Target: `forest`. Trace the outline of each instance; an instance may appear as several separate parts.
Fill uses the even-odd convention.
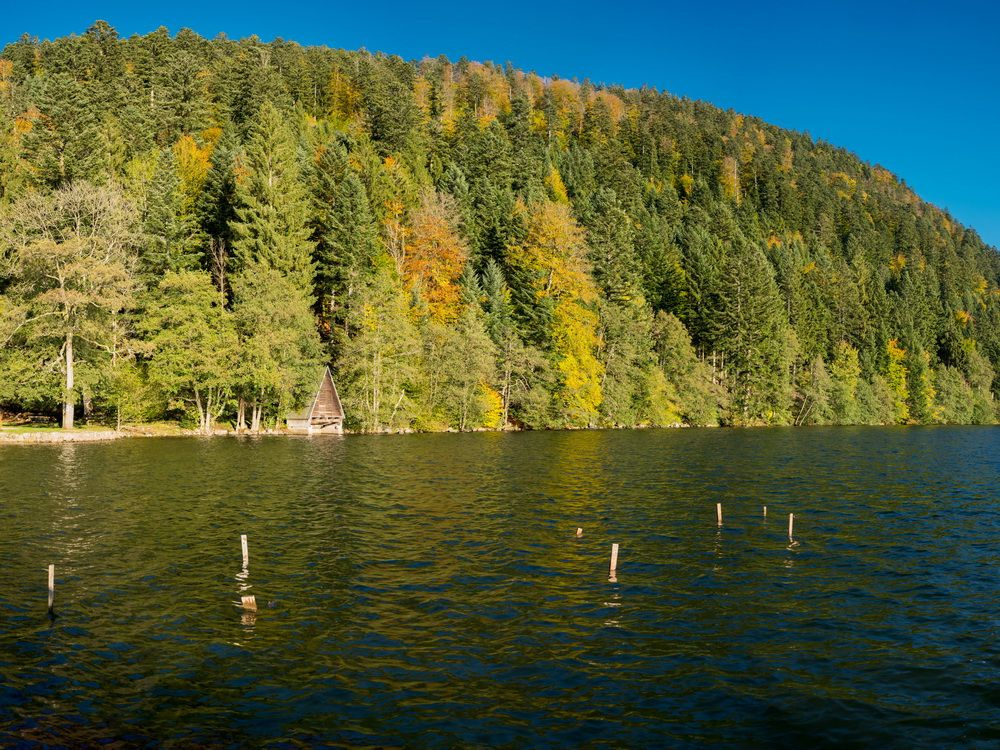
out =
[[[167,420],[207,434],[218,426],[255,432],[276,427],[311,394],[319,367],[331,365],[347,412],[347,427],[357,431],[523,429],[643,426],[994,423],[994,377],[1000,360],[1000,257],[972,230],[921,199],[891,172],[813,137],[669,93],[544,77],[505,65],[439,58],[419,60],[256,39],[203,38],[187,29],[125,38],[99,21],[83,33],[51,41],[25,37],[0,53],[0,418],[28,414],[117,426]]]

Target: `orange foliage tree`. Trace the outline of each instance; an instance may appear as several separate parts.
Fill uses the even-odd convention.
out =
[[[404,276],[410,289],[417,291],[435,320],[451,320],[457,316],[461,291],[457,282],[468,258],[468,247],[455,229],[454,210],[449,198],[432,190],[427,190],[422,194],[420,204],[411,214],[409,237],[403,265]]]

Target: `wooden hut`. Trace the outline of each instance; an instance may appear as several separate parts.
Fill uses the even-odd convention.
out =
[[[315,393],[306,408],[287,417],[287,423],[289,431],[296,434],[340,434],[343,430],[344,411],[329,368],[325,366],[320,373]]]

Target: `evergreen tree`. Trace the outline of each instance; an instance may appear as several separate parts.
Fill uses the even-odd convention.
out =
[[[38,114],[24,138],[24,146],[27,159],[32,166],[35,180],[43,186],[54,189],[79,179],[103,182],[107,178],[98,172],[100,152],[98,134],[98,104],[89,97],[83,86],[66,73],[56,72],[48,76],[34,79],[28,95],[37,108]]]
[[[143,223],[147,240],[141,258],[144,272],[152,277],[158,278],[168,271],[192,270],[199,267],[202,255],[196,216],[186,210],[177,169],[177,161],[172,149],[163,149],[160,154],[153,177],[148,189]]]
[[[727,260],[720,276],[718,299],[712,326],[712,336],[715,346],[725,357],[726,378],[732,397],[730,417],[735,425],[782,422],[787,384],[787,326],[782,305],[770,266],[759,247],[749,244],[734,251]]]
[[[309,213],[309,199],[301,179],[294,135],[275,106],[268,102],[264,104],[252,126],[241,164],[246,176],[237,186],[237,219],[231,226],[234,235],[233,256],[237,270],[243,270],[254,264],[274,269],[289,279],[304,293],[312,294],[313,275],[312,252],[314,247],[307,224]]]
[[[323,229],[317,252],[317,285],[326,310],[334,322],[346,324],[347,314],[362,286],[374,271],[376,258],[383,252],[376,224],[370,208],[366,192],[359,178],[350,171],[336,188],[330,205],[325,210]]]
[[[229,264],[229,258],[234,239],[233,232],[237,219],[236,206],[238,201],[236,184],[235,161],[237,150],[235,139],[231,130],[225,130],[212,152],[210,166],[201,192],[195,204],[195,212],[198,218],[212,276],[220,292],[224,297],[227,292],[226,274]]]

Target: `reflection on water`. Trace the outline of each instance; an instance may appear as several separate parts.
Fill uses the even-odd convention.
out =
[[[91,746],[104,743],[206,745],[391,745],[698,746],[709,743],[928,746],[991,744],[1000,736],[999,643],[992,570],[998,569],[1000,430],[989,428],[912,429],[706,430],[227,440],[138,440],[96,445],[0,446],[0,744]],[[45,566],[56,564],[58,620],[45,618]],[[253,545],[253,576],[237,545],[244,532]],[[620,542],[621,556],[609,583],[609,549]],[[241,606],[246,595],[256,596],[258,612]],[[724,504],[725,524],[716,523],[716,502]],[[795,512],[793,539],[784,523]]]

